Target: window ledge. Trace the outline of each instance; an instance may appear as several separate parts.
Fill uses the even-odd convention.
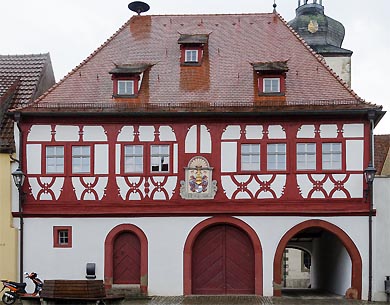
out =
[[[259,92],[258,96],[285,96],[285,93],[283,92],[271,92],[269,93]]]
[[[201,63],[199,62],[185,62],[181,63],[181,66],[201,66]]]
[[[114,93],[113,98],[137,98],[138,96],[138,94],[134,94],[130,95],[132,94],[126,95],[122,95],[124,94],[118,95],[119,94],[115,94]]]

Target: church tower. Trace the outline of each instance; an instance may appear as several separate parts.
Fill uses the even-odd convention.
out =
[[[296,10],[296,17],[288,23],[311,47],[311,48],[324,57],[328,65],[351,87],[351,61],[352,51],[345,49],[341,47],[345,34],[345,28],[341,23],[329,17],[324,14],[324,7],[322,4],[323,0],[312,0],[312,2],[305,0],[298,0],[298,7]]]

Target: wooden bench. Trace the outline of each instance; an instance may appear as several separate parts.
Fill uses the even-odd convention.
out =
[[[104,285],[103,280],[46,280],[44,283],[43,288],[39,297],[35,297],[39,299],[41,305],[52,305],[63,304],[80,305],[113,304],[118,304],[125,298],[121,296],[107,296]],[[36,304],[32,298],[22,298],[22,303],[30,305]]]

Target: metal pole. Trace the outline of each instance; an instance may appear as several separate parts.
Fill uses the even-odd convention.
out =
[[[369,262],[369,272],[368,295],[368,301],[372,301],[372,259],[373,261],[372,252],[373,252],[372,245],[372,241],[373,235],[372,237],[373,205],[373,181],[368,183],[369,198],[370,202],[369,203],[369,245],[369,258],[368,256]],[[375,111],[368,112],[368,117],[370,121],[370,150],[369,154],[370,160],[370,165],[374,166],[374,145],[373,136],[374,123]]]

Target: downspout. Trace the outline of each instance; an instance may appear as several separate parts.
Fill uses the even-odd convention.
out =
[[[24,198],[23,194],[22,185],[18,190],[19,211],[20,227],[20,243],[19,247],[20,251],[19,258],[19,275],[21,284],[24,280],[23,271],[24,263],[23,265],[24,257],[24,227],[23,208],[23,204]],[[15,116],[15,122],[17,123],[17,127],[19,132],[19,153],[18,157],[19,161],[19,167],[22,171],[23,150],[22,143],[23,145],[22,136],[22,131],[20,125],[20,113],[16,113]]]
[[[373,201],[373,190],[374,192],[373,182],[368,184],[369,190],[369,201],[370,199],[369,206],[369,250],[369,274],[368,301],[372,302],[372,282],[373,274],[372,267],[373,259],[372,254],[373,250],[372,241],[373,237],[372,230],[373,214],[374,210]],[[375,126],[374,121],[376,114],[375,110],[368,112],[368,118],[370,122],[370,139],[369,146],[370,144],[369,161],[369,165],[374,166],[374,135],[373,131]]]

